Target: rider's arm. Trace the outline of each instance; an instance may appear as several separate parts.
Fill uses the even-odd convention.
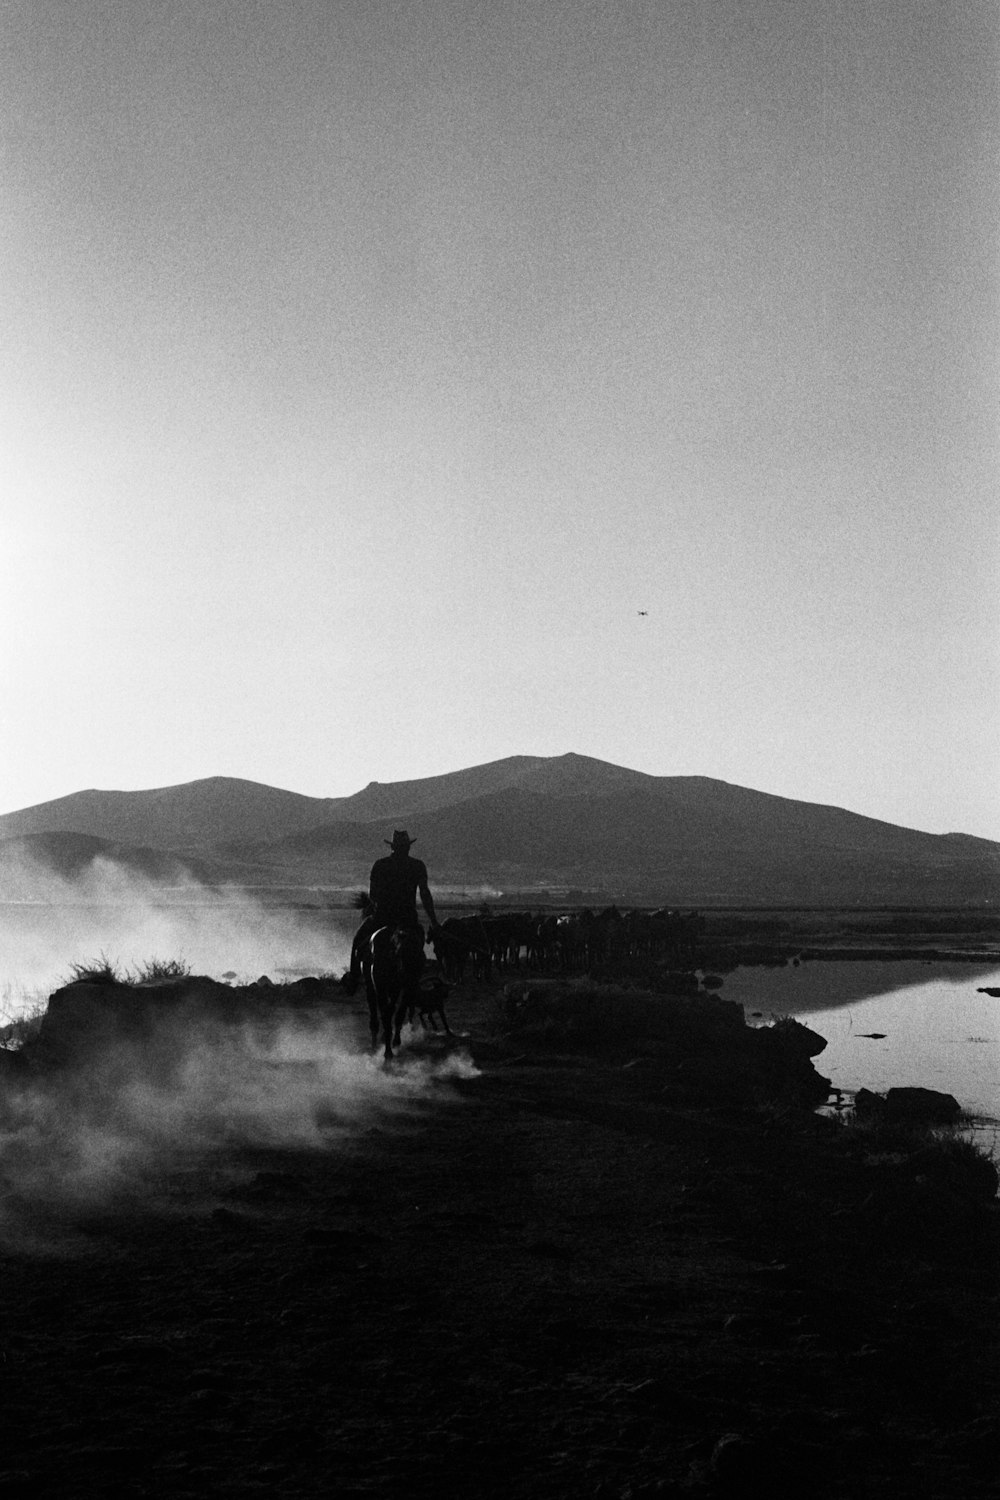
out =
[[[422,905],[433,928],[438,926],[434,905],[425,872],[418,887]]]

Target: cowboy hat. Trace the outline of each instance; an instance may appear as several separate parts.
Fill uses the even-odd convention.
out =
[[[387,840],[382,841],[395,851],[400,850],[407,851],[414,841],[405,830],[395,830],[391,841]]]

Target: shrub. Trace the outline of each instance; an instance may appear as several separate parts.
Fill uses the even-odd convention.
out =
[[[136,983],[144,983],[188,977],[191,973],[191,966],[183,959],[173,959],[165,960],[154,957],[145,961],[135,972],[134,979]]]
[[[956,1191],[991,1200],[996,1195],[1000,1179],[989,1150],[967,1135],[956,1133],[954,1129],[916,1122],[892,1121],[877,1117],[855,1118],[843,1121],[841,1128],[843,1142],[870,1167],[903,1167],[921,1176],[946,1183]]]
[[[715,1048],[735,1033],[744,1034],[742,1010],[708,996],[660,994],[582,979],[509,983],[495,1009],[493,1020],[496,1030],[525,1044],[615,1055],[643,1048],[689,1052]]]
[[[65,982],[74,984],[79,982],[113,984],[120,982],[120,976],[115,964],[102,953],[97,960],[70,963],[71,978]]]

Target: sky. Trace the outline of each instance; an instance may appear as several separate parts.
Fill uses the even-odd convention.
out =
[[[522,754],[582,753],[659,775],[705,775],[930,831],[1000,836],[1000,621],[997,614],[999,13],[992,0],[101,0],[4,0],[0,57],[0,312],[0,812],[93,787],[137,790],[227,774],[324,797]]]

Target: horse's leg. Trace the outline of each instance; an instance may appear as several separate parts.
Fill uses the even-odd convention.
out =
[[[371,1046],[373,1051],[377,1049],[380,1025],[379,1009],[374,990],[369,980],[367,987],[367,997],[369,1016],[369,1024],[371,1039]]]
[[[392,1058],[392,1008],[391,999],[386,998],[384,986],[372,983],[368,990],[371,1043],[373,1052],[377,1052],[378,1048],[380,1032],[384,1038],[385,1044],[384,1056],[387,1060]]]
[[[401,1028],[407,1013],[408,997],[405,988],[401,987],[397,999],[396,1004],[393,1008],[393,1044],[397,1047],[401,1045]]]
[[[390,1003],[385,1003],[382,1007],[381,1016],[384,1039],[384,1059],[389,1062],[393,1056],[393,1044],[398,1045],[398,1037],[394,1037],[393,1010]]]
[[[394,1021],[394,1007],[392,993],[383,995],[380,1004],[380,1010],[382,1029],[385,1043],[384,1057],[387,1062],[393,1058],[393,1046],[399,1044],[398,1034],[395,1034]]]
[[[384,1039],[384,1057],[387,1061],[392,1059],[392,1034],[391,965],[388,961],[389,955],[385,944],[386,930],[381,928],[371,938],[371,961],[367,975],[369,983],[368,993],[372,1049],[377,1052],[380,1030]]]
[[[415,973],[404,977],[401,985],[400,998],[397,1013],[397,1044],[399,1040],[399,1030],[404,1019],[412,1026],[418,1010],[420,1000],[419,977]]]

